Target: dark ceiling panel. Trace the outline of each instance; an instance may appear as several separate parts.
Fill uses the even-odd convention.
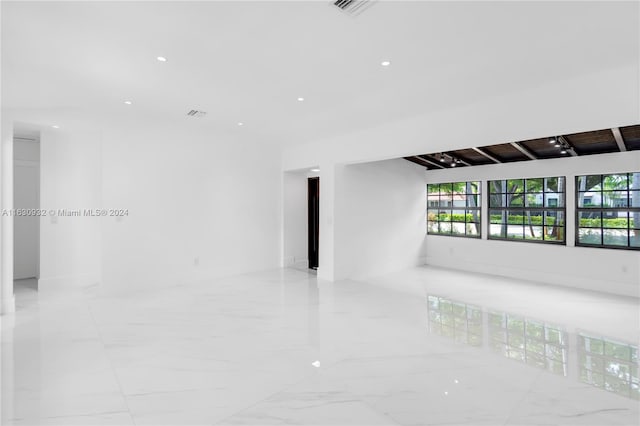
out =
[[[418,157],[404,157],[404,159],[419,165],[425,167],[425,168],[434,167],[432,166],[431,166],[423,160]]]
[[[598,130],[565,135],[561,137],[571,146],[578,155],[586,155],[615,152],[619,152],[618,145],[611,129]],[[461,160],[473,166],[477,165],[494,164],[492,160],[481,154],[471,147],[448,152],[445,163],[440,162],[440,153],[423,154],[418,156],[447,168],[451,167],[451,156]],[[551,136],[516,142],[522,147],[536,156],[539,160],[566,157],[573,153],[569,150],[567,154],[562,154],[560,149],[549,143]],[[509,143],[499,144],[481,147],[484,152],[502,162],[533,161],[519,150]],[[628,150],[640,150],[640,125],[620,127],[620,132]],[[415,157],[405,159],[415,162]],[[437,167],[428,167],[432,170]]]
[[[620,131],[625,142],[625,144],[628,150],[640,150],[640,125],[633,126],[621,127]]]
[[[463,149],[459,150],[453,151],[450,154],[465,161],[473,165],[493,164],[493,161],[492,161],[486,157],[472,149]]]
[[[571,144],[579,155],[584,155],[604,153],[615,152],[619,152],[618,147],[613,134],[610,129],[604,129],[602,130],[578,133],[564,136],[567,141]]]
[[[511,145],[509,144],[500,144],[498,145],[494,145],[482,147],[482,149],[491,155],[504,162],[510,162],[530,160],[529,158]]]
[[[535,154],[538,158],[542,159],[557,158],[567,156],[560,153],[560,148],[555,147],[554,144],[550,144],[549,142],[552,138],[540,138],[538,139],[529,140],[521,142],[521,145],[528,149]]]
[[[422,154],[424,155],[419,155],[418,158],[421,158],[429,161],[429,162],[438,164],[443,168],[448,168],[449,164],[445,161],[440,161],[440,158],[436,157],[436,154]],[[434,168],[438,168],[438,167],[434,165]]]

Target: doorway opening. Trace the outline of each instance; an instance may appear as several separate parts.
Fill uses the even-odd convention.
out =
[[[40,206],[40,136],[39,131],[31,131],[25,129],[14,134],[13,159],[13,187],[14,209],[16,213],[14,217],[14,254],[13,258],[14,274],[14,292],[37,290],[38,286],[40,259],[39,251],[40,247],[40,217],[38,213]]]
[[[319,177],[308,178],[308,267],[315,270],[318,268],[319,252]]]

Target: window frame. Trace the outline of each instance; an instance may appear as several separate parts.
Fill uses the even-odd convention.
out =
[[[482,197],[481,192],[483,183],[479,180],[469,180],[467,181],[455,181],[432,183],[427,183],[426,190],[426,227],[427,235],[481,239],[482,235]],[[429,220],[429,211],[437,213],[435,223],[439,224],[442,223],[448,223],[452,225],[455,223],[464,224],[464,234],[453,232],[453,225],[448,233],[434,232],[430,231],[429,223],[434,221]],[[440,210],[450,210],[453,217],[453,211],[458,210],[463,210],[465,215],[465,222],[453,221],[440,221]],[[465,183],[465,192],[456,194],[463,195],[465,202],[465,206],[461,207],[455,207],[453,197],[453,185],[457,183]],[[442,193],[439,188],[444,185],[451,185],[451,206],[441,206]],[[429,186],[438,186],[438,205],[434,207],[430,206],[429,196],[431,195]],[[466,217],[467,211],[472,212],[477,212],[477,222],[466,222]],[[477,201],[477,205],[473,207],[468,206],[468,196],[476,196]],[[475,225],[477,228],[477,235],[467,233],[467,225]],[[477,188],[477,193],[467,192],[468,184],[476,184]]]
[[[510,179],[491,179],[487,180],[487,199],[488,203],[486,216],[487,236],[488,240],[547,244],[558,245],[566,245],[567,217],[566,204],[567,206],[566,184],[567,180],[566,176],[544,176],[542,177],[522,177]],[[504,211],[507,216],[514,211],[522,212],[523,220],[527,211],[534,212],[540,212],[542,219],[542,239],[532,239],[522,238],[509,238],[507,232],[507,236],[503,237],[492,236],[491,231],[491,212],[496,210]],[[522,193],[523,198],[521,206],[505,206],[495,207],[491,205],[492,195],[501,194],[499,195],[508,194],[508,188],[506,193],[492,191],[492,182],[505,182],[517,180],[522,181],[523,188]],[[544,221],[546,217],[546,212],[559,212],[563,214],[564,222],[562,226],[563,230],[563,240],[557,240],[545,239],[546,235],[544,231],[545,226]],[[547,200],[546,194],[555,193],[550,191],[545,191],[546,187],[547,179],[564,179],[564,188],[561,194],[565,198],[561,207],[557,207],[545,206]],[[525,200],[528,195],[542,193],[542,202],[541,206],[537,207],[526,206]],[[527,192],[527,180],[542,180],[542,188],[540,192]],[[523,221],[523,231],[525,231],[528,225]],[[507,218],[507,228],[509,226]],[[557,195],[561,192],[555,192]]]
[[[636,247],[631,245],[631,229],[637,229],[640,233],[640,226],[637,228],[631,228],[631,214],[635,212],[640,213],[640,206],[629,207],[630,201],[632,195],[632,191],[640,191],[640,189],[631,189],[631,175],[635,174],[640,172],[622,172],[618,173],[583,174],[575,176],[575,246],[582,247],[640,251],[640,246]],[[619,229],[604,227],[604,212],[619,212],[623,211],[627,213],[627,225],[626,229],[627,235],[627,245],[620,245],[604,244],[604,229]],[[600,206],[590,207],[580,207],[580,193],[587,193],[587,192],[603,194],[610,192],[626,192],[627,207],[603,207],[601,201]],[[627,175],[627,190],[622,190],[618,189],[612,190],[605,190],[602,186],[603,178],[611,175]],[[599,229],[601,244],[588,244],[580,242],[580,229]],[[580,177],[599,176],[601,184],[599,190],[580,191],[579,182]],[[580,215],[584,212],[600,212],[600,227],[586,226],[580,226]]]

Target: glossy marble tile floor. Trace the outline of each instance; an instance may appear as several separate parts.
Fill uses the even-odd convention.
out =
[[[119,296],[102,294],[96,289],[72,295],[44,295],[28,287],[17,289],[18,313],[2,318],[2,425],[182,424],[259,425],[271,424],[370,425],[470,424],[475,425],[554,424],[639,425],[638,366],[639,314],[638,300],[424,267],[364,282],[346,281],[329,284],[302,270],[277,270],[222,279],[203,285],[180,286]]]

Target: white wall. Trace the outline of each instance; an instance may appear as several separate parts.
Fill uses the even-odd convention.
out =
[[[58,210],[98,209],[102,206],[101,183],[101,145],[102,141],[100,132],[94,129],[77,125],[70,125],[60,129],[44,128],[41,133],[41,194],[40,203],[42,209],[56,212],[40,219],[41,234],[40,239],[40,270],[39,291],[55,291],[62,287],[83,287],[99,283],[101,278],[101,218],[84,216],[78,217],[66,217],[56,215]]]
[[[14,138],[14,209],[39,210],[40,148],[39,139]],[[34,278],[39,276],[39,217],[35,215],[23,215],[14,217],[14,279]]]
[[[308,265],[308,182],[309,172],[304,171],[285,172],[283,176],[283,267],[289,267],[306,268]]]
[[[164,124],[112,124],[104,131],[102,190],[104,208],[128,209],[130,215],[122,219],[108,218],[102,221],[102,269],[105,289],[123,291],[204,281],[211,278],[280,266],[281,204],[281,175],[278,152],[260,143],[242,143],[234,140],[213,138],[196,121]]]
[[[424,168],[400,159],[339,167],[336,176],[335,223],[336,234],[335,241],[334,279],[352,278],[357,279],[378,275],[419,265],[424,263],[426,222]]]
[[[214,139],[205,127],[196,122],[134,122],[115,115],[110,122],[99,122],[72,112],[58,116],[53,111],[3,110],[3,119],[39,125],[41,129],[41,209],[128,209],[130,215],[120,220],[114,217],[46,217],[41,219],[41,291],[55,291],[64,287],[77,289],[101,283],[103,291],[129,291],[190,283],[227,275],[278,267],[280,263],[281,207],[281,176],[279,152],[261,141],[240,142],[230,138]],[[53,123],[61,125],[59,129],[51,128]]]
[[[575,237],[575,175],[639,171],[640,167],[640,151],[623,153],[618,153],[550,160],[543,160],[442,170],[431,170],[426,173],[428,183],[435,183],[478,179],[482,180],[556,176],[566,176],[567,225],[566,234],[567,246],[560,246],[522,242],[470,239],[431,235],[427,236],[427,263],[431,265],[519,278],[572,287],[640,297],[640,252],[599,248],[574,247]],[[483,234],[486,234],[487,198],[485,183],[483,197],[482,218]]]

